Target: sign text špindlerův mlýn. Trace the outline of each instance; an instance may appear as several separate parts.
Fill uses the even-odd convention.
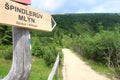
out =
[[[40,18],[41,20],[43,17],[44,16],[36,12],[30,11],[29,11],[25,9],[20,8],[13,5],[8,5],[10,4],[6,2],[5,7],[5,9],[10,11],[14,11],[18,13],[23,14],[30,16],[32,17],[28,17],[22,15],[18,15],[18,20],[21,20],[26,22],[35,23],[35,18]],[[18,22],[17,22],[18,24],[20,23]],[[34,17],[34,18],[30,18],[33,17]],[[23,22],[23,24],[24,24],[24,23]]]

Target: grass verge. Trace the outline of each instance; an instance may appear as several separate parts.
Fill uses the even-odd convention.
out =
[[[32,67],[30,75],[30,80],[47,80],[47,79],[52,68],[46,65],[45,61],[42,59],[36,57],[32,57]],[[3,58],[0,58],[0,77],[3,78],[7,75],[11,67],[11,63],[12,61],[11,60],[7,60]],[[60,65],[59,69],[58,73],[59,72],[57,77],[56,79],[56,75],[54,79],[55,80],[62,80],[62,65]]]
[[[30,75],[30,80],[47,80],[49,74],[51,70],[51,68],[47,66],[44,60],[39,58],[33,57],[32,60],[32,67]],[[11,67],[11,63],[12,61],[11,60],[7,60],[3,58],[0,58],[0,77],[3,78],[7,75]]]
[[[47,66],[44,60],[39,58],[33,57],[32,60],[32,67],[30,76],[30,80],[47,80],[49,74],[51,70],[51,68]]]
[[[6,76],[10,69],[11,65],[11,60],[7,60],[3,58],[0,58],[0,77],[2,78]]]

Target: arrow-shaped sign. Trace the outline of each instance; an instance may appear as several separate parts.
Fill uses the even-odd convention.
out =
[[[25,5],[20,4],[12,1],[10,0],[0,0],[0,23],[5,24],[6,24],[19,27],[24,28],[33,29],[45,31],[52,31],[52,29],[56,26],[56,22],[55,21],[50,14],[34,9],[31,8]]]

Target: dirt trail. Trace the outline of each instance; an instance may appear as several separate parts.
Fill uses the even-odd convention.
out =
[[[64,54],[64,62],[63,66],[64,64],[63,69],[63,77],[64,79],[62,80],[111,80],[109,79],[104,76],[99,74],[93,70],[89,66],[85,64],[86,63],[81,60],[76,56],[68,49],[62,49],[62,50]]]

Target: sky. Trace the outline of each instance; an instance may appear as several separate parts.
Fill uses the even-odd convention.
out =
[[[73,13],[120,13],[120,0],[31,0],[32,2],[31,7],[51,14],[58,14]]]

